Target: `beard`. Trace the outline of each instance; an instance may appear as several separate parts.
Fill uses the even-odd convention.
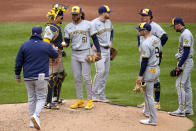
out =
[[[79,17],[72,20],[75,22],[81,21],[80,20],[81,18],[80,19]]]
[[[110,19],[110,17],[106,15],[105,18],[106,19]]]

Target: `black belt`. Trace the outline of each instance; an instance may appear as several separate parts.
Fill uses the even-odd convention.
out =
[[[73,50],[76,51],[82,51],[90,49],[88,47],[87,49],[79,50]]]
[[[105,49],[109,49],[111,47],[107,46],[100,46]]]

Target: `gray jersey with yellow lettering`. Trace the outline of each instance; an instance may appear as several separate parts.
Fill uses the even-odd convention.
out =
[[[82,50],[89,49],[90,47],[90,32],[91,24],[90,22],[86,20],[82,20],[79,24],[76,25],[76,24],[71,23],[66,26],[64,30],[64,38],[70,39],[71,41],[71,46],[73,50]]]
[[[149,58],[148,61],[148,65],[146,66],[157,66],[159,63],[159,52],[163,51],[162,50],[161,42],[160,39],[152,35],[151,37],[146,38],[143,42],[141,46],[141,57],[144,58]]]
[[[103,47],[110,46],[108,45],[112,42],[110,40],[111,32],[113,28],[111,21],[109,19],[105,20],[105,22],[100,21],[100,20],[101,19],[97,18],[92,21],[91,22],[92,27],[91,30],[91,36],[95,34],[96,34],[97,37],[99,41],[100,46],[105,46]]]
[[[184,47],[190,47],[190,52],[188,56],[188,58],[191,58],[194,54],[194,48],[193,50],[194,40],[192,34],[188,29],[184,29],[184,30],[181,34],[179,39],[179,43],[178,52],[176,55],[177,60],[178,59],[181,58],[184,52]]]

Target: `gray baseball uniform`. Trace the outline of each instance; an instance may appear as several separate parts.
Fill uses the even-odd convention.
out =
[[[141,46],[141,57],[144,58],[148,58],[148,62],[144,75],[143,74],[143,79],[146,83],[146,87],[144,90],[144,94],[145,104],[144,113],[149,115],[149,118],[151,122],[156,123],[157,121],[154,103],[153,93],[154,83],[156,81],[160,74],[160,69],[158,65],[159,63],[159,52],[162,51],[162,48],[160,40],[156,37],[152,35],[151,37],[146,38],[143,42]]]
[[[93,89],[93,99],[96,99],[98,96],[100,100],[107,100],[104,91],[105,91],[106,79],[109,71],[110,65],[110,50],[109,46],[111,43],[110,39],[111,35],[111,30],[112,32],[113,28],[111,21],[109,19],[105,20],[105,22],[100,21],[100,20],[98,17],[91,22],[92,26],[92,30],[91,32],[92,34],[96,34],[97,37],[100,45],[102,59],[96,62],[95,65],[96,70],[96,74],[94,78]]]
[[[194,41],[194,40],[191,32],[187,29],[185,29],[181,34],[179,40],[179,44],[178,53],[176,54],[176,58],[180,61],[181,58],[184,52],[184,47],[190,47],[190,51],[188,56],[183,65],[182,66],[183,71],[177,78],[176,83],[176,87],[178,96],[178,100],[179,104],[178,110],[183,113],[186,112],[192,113],[193,112],[192,103],[192,95],[191,80],[190,82],[191,76],[191,70],[193,69],[194,63],[192,57],[194,53],[194,47],[193,49]],[[186,98],[186,109],[185,106],[185,96]]]
[[[75,81],[77,96],[78,99],[83,99],[82,82],[82,81],[81,74],[86,84],[87,93],[88,97],[88,101],[92,99],[92,81],[90,76],[91,70],[91,64],[88,63],[85,59],[86,56],[90,54],[90,32],[91,24],[90,22],[86,20],[82,20],[79,24],[70,23],[65,27],[64,32],[64,38],[72,40],[71,41],[71,46],[72,50],[71,63],[73,73]]]

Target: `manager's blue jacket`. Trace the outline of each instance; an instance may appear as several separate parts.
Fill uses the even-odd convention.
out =
[[[20,78],[20,74],[23,67],[23,70],[24,80],[37,80],[38,78],[38,74],[41,73],[45,73],[45,79],[47,80],[49,76],[49,57],[52,58],[57,58],[58,56],[58,51],[55,50],[50,44],[43,41],[42,40],[41,36],[31,36],[30,40],[27,41],[22,44],[20,48],[16,58],[15,71],[16,78]]]

